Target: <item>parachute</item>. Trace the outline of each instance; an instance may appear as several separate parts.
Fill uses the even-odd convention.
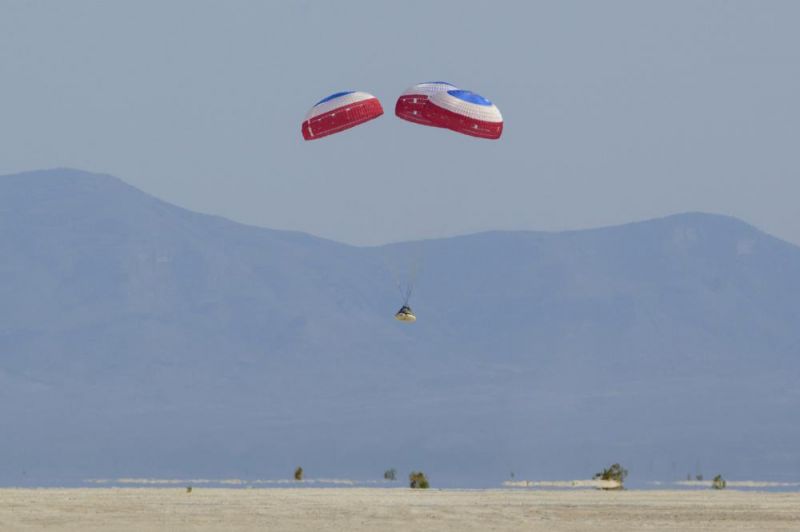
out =
[[[407,89],[398,99],[395,106],[395,115],[399,118],[406,120],[413,123],[435,127],[444,127],[423,116],[422,110],[428,101],[431,95],[440,92],[457,89],[456,87],[446,82],[439,81],[435,82],[426,82],[415,85]]]
[[[384,112],[378,98],[368,93],[359,91],[347,91],[333,94],[321,100],[311,108],[301,126],[303,138],[308,141],[316,139],[340,132],[381,116]]]
[[[489,139],[497,139],[502,135],[503,121],[500,111],[492,102],[476,93],[467,90],[453,89],[454,90],[439,91],[431,94],[421,111],[423,117],[435,124],[463,134]]]

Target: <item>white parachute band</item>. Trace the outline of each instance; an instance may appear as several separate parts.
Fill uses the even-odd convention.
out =
[[[309,120],[317,116],[327,113],[336,109],[348,106],[363,101],[376,98],[373,95],[365,92],[356,91],[319,104],[313,107],[309,112],[305,119],[305,120]]]

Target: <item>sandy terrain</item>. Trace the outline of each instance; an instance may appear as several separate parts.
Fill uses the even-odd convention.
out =
[[[448,530],[452,531],[523,530],[572,531],[603,525],[606,530],[624,531],[659,530],[800,530],[800,493],[776,493],[724,491],[641,491],[605,492],[592,490],[570,491],[495,490],[485,491],[414,491],[403,489],[359,488],[313,489],[217,489],[195,488],[191,494],[180,488],[83,488],[79,489],[0,489],[0,530],[248,530],[303,531]]]

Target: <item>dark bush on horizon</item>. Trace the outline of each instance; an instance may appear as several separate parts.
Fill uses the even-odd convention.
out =
[[[413,472],[409,475],[410,487],[413,489],[429,489],[429,484],[428,480],[423,472]]]
[[[619,488],[601,488],[604,489],[622,489],[624,480],[628,475],[628,471],[618,463],[615,463],[608,468],[604,469],[600,472],[595,474],[593,478],[596,480],[615,481],[619,483]]]

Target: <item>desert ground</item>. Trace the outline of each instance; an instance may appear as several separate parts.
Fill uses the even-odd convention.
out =
[[[571,531],[600,526],[614,531],[669,530],[800,530],[800,493],[772,493],[745,491],[662,491],[658,490],[611,492],[592,490],[568,491],[509,490],[426,490],[367,488],[249,489],[194,489],[190,494],[183,488],[74,488],[70,489],[0,489],[0,530],[57,530],[61,531],[124,530],[251,530],[306,531],[442,530],[447,531],[526,530]]]

